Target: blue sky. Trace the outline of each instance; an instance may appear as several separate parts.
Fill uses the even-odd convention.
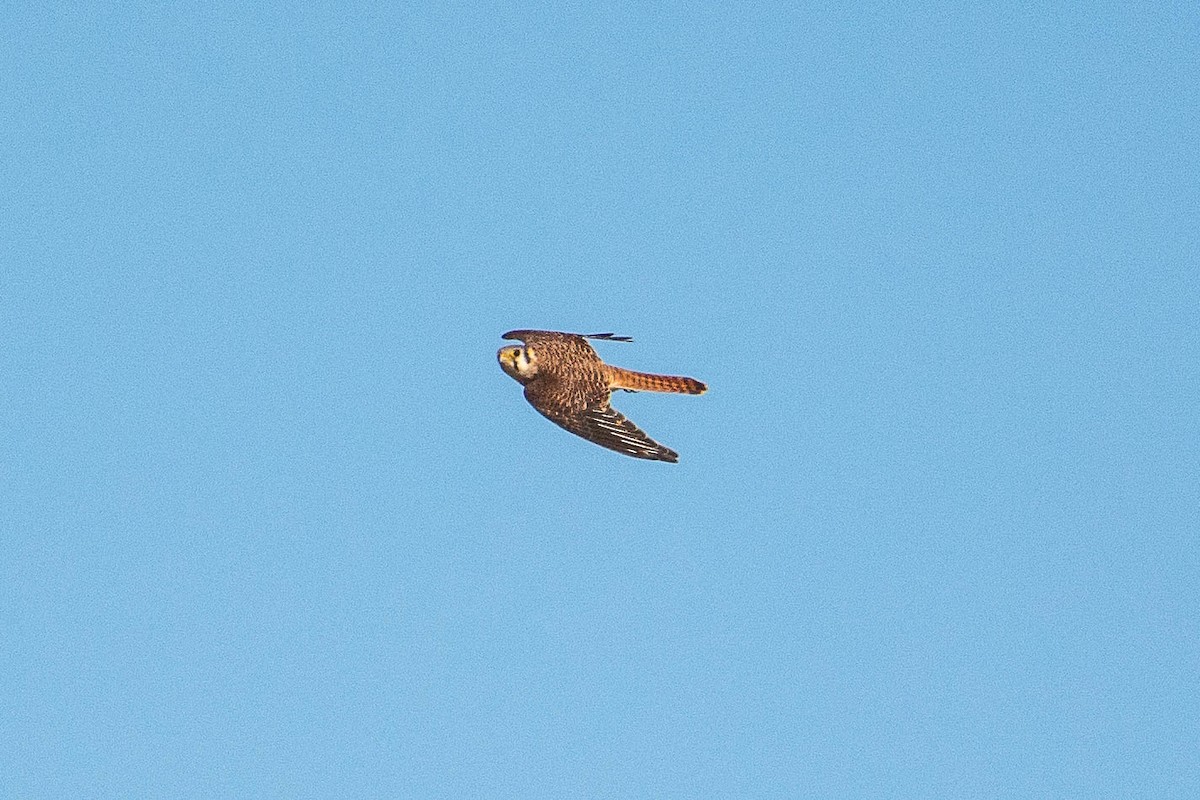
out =
[[[1183,797],[1200,795],[1200,333],[1200,15],[1190,3],[999,6],[797,5],[260,5],[8,7],[0,14],[0,324],[0,627],[0,794],[16,797]],[[500,332],[520,327],[620,332],[636,342],[599,344],[602,356],[629,368],[693,375],[711,386],[703,398],[621,394],[617,407],[682,457],[678,466],[627,459],[566,434],[537,415],[494,361]]]

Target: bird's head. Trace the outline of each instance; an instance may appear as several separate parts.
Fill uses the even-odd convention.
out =
[[[514,379],[523,384],[527,383],[537,375],[537,356],[531,347],[512,345],[501,348],[496,355],[503,370]]]

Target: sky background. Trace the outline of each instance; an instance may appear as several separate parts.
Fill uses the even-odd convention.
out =
[[[593,4],[97,4],[16,3],[0,13],[0,794],[9,797],[632,797],[1159,798],[1200,796],[1200,15],[1193,3],[1060,5]],[[697,376],[711,387],[704,397],[620,394],[617,407],[682,457],[678,466],[625,458],[562,432],[529,407],[493,355],[508,328],[619,332],[635,343],[598,343],[601,356],[629,368]]]

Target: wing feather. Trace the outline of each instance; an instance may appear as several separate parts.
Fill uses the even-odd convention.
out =
[[[591,339],[624,342],[633,342],[632,337],[617,335],[613,333],[604,333],[582,334],[554,331],[519,329],[506,332],[500,338],[508,340],[519,340],[533,345],[538,340],[557,339],[557,340],[573,338],[582,339]]]
[[[579,413],[562,413],[557,409],[547,409],[534,405],[538,410],[561,427],[600,446],[637,458],[678,463],[678,453],[657,443],[608,403],[590,406]]]

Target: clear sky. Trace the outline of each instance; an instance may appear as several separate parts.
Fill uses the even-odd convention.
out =
[[[5,797],[621,797],[1158,798],[1200,795],[1200,10],[1183,2],[1069,4],[585,4],[200,4],[6,4],[0,22],[0,792]],[[635,343],[598,343],[601,355],[629,368],[693,375],[711,386],[705,397],[619,394],[617,407],[682,458],[677,466],[625,458],[565,433],[537,415],[494,359],[502,331],[522,327],[619,332]]]

